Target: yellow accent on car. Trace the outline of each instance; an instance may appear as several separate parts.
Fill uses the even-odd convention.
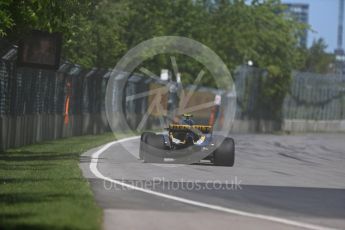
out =
[[[204,133],[210,133],[212,130],[212,126],[206,125],[191,125],[193,126],[188,125],[170,124],[169,126],[169,130],[173,132],[176,131],[186,131],[184,132],[193,131],[191,130],[196,129]]]

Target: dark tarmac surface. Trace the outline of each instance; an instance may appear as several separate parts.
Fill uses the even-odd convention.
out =
[[[216,167],[205,161],[201,163],[192,165],[163,165],[144,163],[137,159],[139,143],[139,139],[127,141],[120,144],[115,144],[101,154],[98,159],[97,169],[103,176],[135,186],[186,199],[263,216],[259,218],[233,214],[196,206],[138,191],[128,189],[96,177],[90,170],[90,162],[91,156],[97,149],[91,150],[82,156],[80,165],[86,178],[90,181],[97,202],[104,210],[104,229],[126,228],[133,229],[159,229],[166,228],[183,229],[188,228],[207,229],[211,228],[224,229],[238,228],[243,229],[303,229],[302,226],[290,225],[289,220],[304,224],[311,224],[308,229],[324,229],[328,228],[345,229],[345,134],[311,134],[286,136],[282,135],[234,135],[236,146],[236,158],[234,167]],[[271,222],[269,217],[279,217],[289,223]]]

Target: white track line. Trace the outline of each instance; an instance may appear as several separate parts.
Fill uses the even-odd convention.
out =
[[[210,209],[224,212],[237,215],[259,219],[288,225],[307,229],[316,230],[336,230],[335,228],[331,228],[300,222],[286,219],[272,216],[253,213],[228,208],[220,206],[192,200],[187,199],[150,190],[124,183],[118,180],[115,180],[105,176],[100,173],[97,168],[98,159],[101,154],[115,144],[132,140],[139,138],[138,136],[134,136],[136,137],[125,138],[117,141],[111,142],[105,145],[101,148],[92,154],[92,159],[90,165],[90,169],[93,174],[100,179],[102,179],[127,188],[143,192],[149,194],[184,203],[196,206]]]

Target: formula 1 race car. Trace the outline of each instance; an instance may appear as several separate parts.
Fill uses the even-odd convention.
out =
[[[233,166],[235,157],[235,147],[234,140],[229,137],[225,137],[213,134],[212,126],[206,125],[196,125],[195,126],[190,114],[184,114],[184,118],[181,122],[181,124],[171,124],[165,129],[169,132],[166,134],[157,134],[150,132],[146,132],[142,133],[140,142],[139,157],[141,159],[145,162],[156,163],[181,163],[186,164],[195,163],[203,159],[209,160],[217,166]]]

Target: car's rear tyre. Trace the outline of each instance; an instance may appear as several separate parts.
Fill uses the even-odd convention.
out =
[[[139,154],[139,159],[142,160],[143,160],[143,157],[144,145],[146,142],[147,136],[152,135],[156,135],[152,132],[143,132],[141,135],[140,141]]]
[[[214,152],[214,164],[217,166],[230,166],[230,167],[234,165],[235,157],[235,144],[233,139],[228,137],[226,137],[220,145]]]
[[[159,155],[163,152],[165,148],[163,135],[159,134],[149,133],[151,134],[147,134],[146,139],[143,146],[142,157],[144,161],[145,162],[156,163],[160,163],[164,161]]]

